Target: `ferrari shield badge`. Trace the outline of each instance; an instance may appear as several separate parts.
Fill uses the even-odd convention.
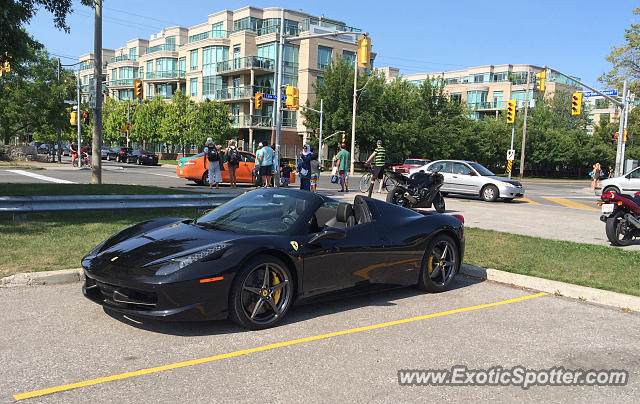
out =
[[[294,250],[297,251],[299,247],[298,243],[295,241],[291,241],[290,243]]]

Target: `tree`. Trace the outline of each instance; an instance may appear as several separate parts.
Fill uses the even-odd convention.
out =
[[[202,102],[195,105],[195,116],[187,138],[187,143],[201,145],[210,137],[218,144],[223,144],[237,132],[232,129],[231,122],[230,111],[228,105],[215,101],[206,99]]]
[[[130,134],[132,139],[139,142],[145,141],[155,143],[161,141],[162,137],[161,132],[161,127],[168,105],[160,97],[156,97],[150,100],[146,98],[141,104],[137,105],[132,115],[132,128]]]
[[[121,138],[121,129],[125,128],[127,121],[127,107],[126,102],[113,99],[113,98],[107,96],[103,104],[102,127],[102,137],[104,142],[118,143]],[[133,116],[135,113],[135,105],[133,111]]]
[[[165,113],[161,122],[160,129],[160,140],[170,144],[178,144],[185,145],[189,144],[190,132],[194,126],[195,116],[195,104],[190,98],[183,94],[180,90],[176,90],[172,98],[171,103],[166,105]]]
[[[613,69],[603,75],[598,79],[602,82],[622,90],[622,81],[628,80],[629,89],[635,94],[640,94],[640,24],[631,24],[631,26],[625,30],[624,43],[620,46],[614,46],[606,60],[612,64]],[[640,15],[640,8],[636,8],[632,12],[635,16]]]

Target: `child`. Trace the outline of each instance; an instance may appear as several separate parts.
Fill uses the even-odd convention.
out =
[[[319,167],[318,155],[317,153],[313,153],[313,155],[312,159],[310,163],[311,169],[311,179],[310,177],[311,190],[313,193],[317,192],[317,188],[319,177],[320,172]]]
[[[292,171],[292,167],[289,164],[287,159],[281,157],[280,162],[281,182],[281,186],[286,187],[288,187],[290,182],[290,175]]]

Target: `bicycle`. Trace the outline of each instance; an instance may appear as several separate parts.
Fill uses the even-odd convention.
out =
[[[361,192],[366,193],[368,192],[370,187],[372,183],[373,169],[373,165],[370,165],[369,172],[361,176],[359,183],[359,188]],[[383,181],[383,188],[386,193],[395,186],[395,181],[387,175],[386,170],[386,165],[385,170],[382,181]]]

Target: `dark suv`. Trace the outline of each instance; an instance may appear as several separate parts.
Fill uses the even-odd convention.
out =
[[[127,147],[113,147],[107,154],[107,160],[110,161],[114,160],[120,162],[127,162],[127,158],[131,153],[134,149]]]

